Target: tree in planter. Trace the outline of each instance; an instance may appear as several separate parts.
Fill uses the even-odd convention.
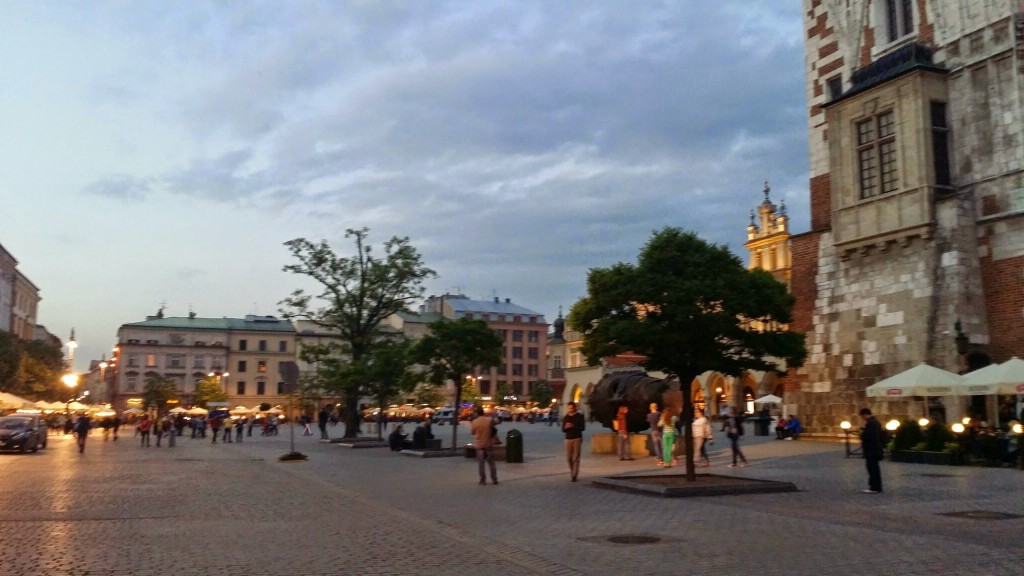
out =
[[[147,378],[144,385],[142,395],[144,402],[147,407],[156,407],[158,412],[164,411],[169,400],[174,400],[178,399],[179,391],[176,383],[173,379],[163,376],[155,375]]]
[[[315,355],[321,359],[325,388],[339,393],[345,407],[346,438],[357,437],[361,415],[358,410],[359,400],[366,391],[364,376],[374,348],[381,339],[380,325],[390,315],[405,310],[423,295],[423,281],[436,275],[434,271],[424,266],[420,255],[407,238],[393,237],[384,243],[382,257],[375,256],[367,242],[368,228],[358,230],[348,229],[345,236],[354,239],[356,253],[352,257],[338,256],[324,240],[317,244],[300,237],[285,243],[298,263],[286,265],[283,270],[311,278],[320,285],[320,292],[314,296],[298,289],[281,302],[283,315],[290,319],[307,319],[335,335],[323,344],[313,346]]]
[[[401,336],[397,336],[381,341],[372,351],[365,376],[368,394],[374,398],[382,412],[386,411],[391,400],[401,395],[407,394],[413,390],[422,377],[421,373],[413,369],[412,349],[413,342]],[[380,438],[381,430],[378,426],[378,435]]]
[[[228,395],[223,391],[221,383],[221,377],[216,375],[204,378],[196,384],[196,391],[194,399],[194,405],[202,407],[206,407],[209,402],[224,402],[228,400]]]
[[[463,393],[463,386],[468,375],[472,374],[474,367],[487,368],[497,365],[501,362],[502,339],[482,320],[468,319],[463,317],[456,320],[440,319],[428,324],[428,333],[414,345],[413,358],[420,364],[428,367],[429,380],[439,387],[448,381],[454,382],[456,393],[454,406],[455,414],[455,425],[452,432],[452,449],[457,449],[458,415]]]
[[[583,335],[582,351],[592,365],[603,358],[629,352],[644,355],[643,366],[650,371],[661,371],[679,380],[682,396],[687,479],[695,480],[692,431],[693,410],[691,384],[698,375],[708,370],[736,376],[746,371],[777,371],[802,365],[806,355],[803,334],[789,332],[784,325],[792,321],[793,297],[783,285],[762,269],[749,270],[724,246],[707,243],[692,233],[669,227],[654,233],[640,253],[636,264],[619,263],[608,268],[591,269],[588,275],[588,295],[573,305],[567,323]]]
[[[551,401],[554,397],[554,391],[547,380],[539,380],[534,382],[533,382],[530,388],[530,396],[532,401],[537,403],[538,408],[544,409],[550,407]]]

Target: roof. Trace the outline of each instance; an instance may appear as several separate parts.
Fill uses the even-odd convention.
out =
[[[902,47],[865,66],[854,71],[851,76],[851,87],[836,98],[826,103],[826,107],[916,70],[924,70],[944,74],[949,73],[947,69],[933,62],[931,49],[922,44],[913,43]]]
[[[400,311],[395,314],[401,318],[404,323],[428,323],[442,318],[441,314],[433,312],[426,312],[420,313],[405,311]]]
[[[244,319],[228,318],[174,317],[161,317],[149,316],[145,321],[125,324],[121,327],[131,328],[175,329],[188,330],[250,331],[287,332],[296,332],[290,321],[270,316],[248,316]]]
[[[479,300],[459,299],[449,299],[445,301],[457,314],[462,313],[490,313],[520,315],[531,315],[540,317],[540,322],[544,322],[543,314],[512,303],[508,301]]]

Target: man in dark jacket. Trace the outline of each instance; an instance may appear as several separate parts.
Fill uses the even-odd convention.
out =
[[[884,456],[884,435],[880,424],[868,408],[862,408],[859,413],[865,422],[861,432],[862,451],[866,462],[866,466],[869,477],[869,488],[864,490],[863,493],[873,494],[882,493],[882,483],[880,469],[880,462]]]
[[[571,481],[576,482],[579,471],[582,440],[582,434],[585,429],[585,421],[583,415],[577,412],[575,402],[569,402],[567,405],[567,412],[562,421],[562,430],[565,436],[565,449],[571,475]]]
[[[324,406],[321,410],[318,415],[318,425],[321,435],[321,440],[329,440],[329,436],[327,430],[327,425],[330,418],[330,413],[327,406]]]

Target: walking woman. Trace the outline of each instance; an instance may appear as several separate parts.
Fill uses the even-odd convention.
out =
[[[711,426],[702,409],[696,407],[695,412],[695,418],[692,424],[692,432],[694,447],[694,452],[695,458],[698,454],[702,461],[701,466],[706,467],[710,466],[710,462],[707,451],[706,444],[713,441],[712,430]]]
[[[661,423],[663,447],[662,453],[663,455],[663,460],[659,462],[659,466],[666,467],[670,467],[678,463],[675,457],[675,452],[674,447],[676,435],[675,425],[678,418],[673,413],[672,409],[666,406],[661,413]]]
[[[630,443],[627,418],[628,414],[628,407],[624,405],[619,407],[616,418],[613,423],[614,428],[618,435],[618,451],[620,460],[633,460]]]
[[[743,424],[743,418],[739,415],[734,407],[730,407],[725,422],[725,428],[727,431],[727,435],[731,442],[732,454],[732,463],[728,467],[737,467],[737,457],[740,461],[740,467],[746,467],[747,463],[746,459],[739,447],[739,439],[744,435]]]

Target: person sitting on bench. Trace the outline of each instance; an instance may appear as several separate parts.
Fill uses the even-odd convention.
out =
[[[788,420],[784,416],[780,416],[780,417],[776,424],[776,437],[780,440],[785,438],[785,430]]]
[[[785,435],[784,439],[788,440],[797,439],[802,431],[802,427],[797,416],[793,415],[788,421],[784,430]]]

